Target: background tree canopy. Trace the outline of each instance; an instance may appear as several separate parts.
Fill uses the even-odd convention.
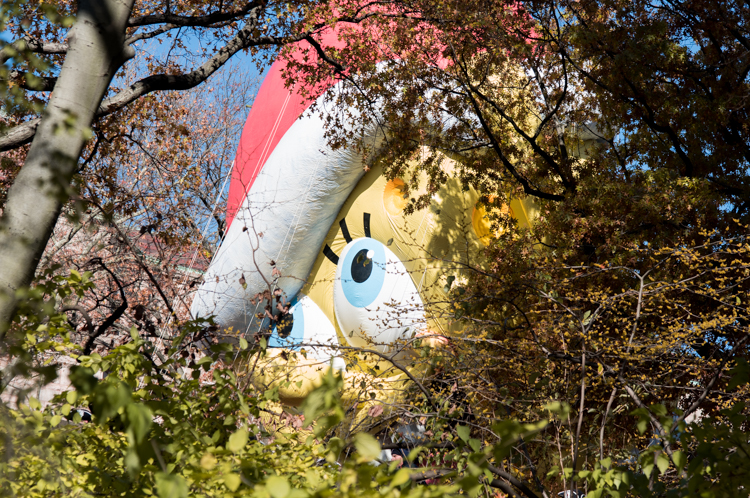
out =
[[[418,0],[373,2],[6,2],[0,7],[2,31],[14,38],[1,46],[3,208],[0,237],[3,401],[14,378],[37,387],[53,380],[60,357],[72,358],[74,389],[45,406],[23,391],[2,408],[1,490],[12,495],[233,495],[283,496],[472,494],[550,497],[564,490],[587,492],[587,496],[735,496],[748,486],[748,353],[749,203],[748,76],[750,57],[747,6],[728,2]],[[445,160],[454,160],[462,183],[481,192],[495,229],[487,250],[488,266],[452,261],[469,279],[450,279],[450,314],[464,332],[443,349],[423,348],[417,359],[427,373],[405,385],[399,403],[370,412],[370,423],[353,419],[354,408],[340,399],[341,381],[331,373],[300,409],[279,406],[277,392],[249,382],[243,369],[265,353],[265,345],[241,341],[238,351],[214,343],[215,326],[188,320],[183,303],[196,276],[174,266],[196,244],[208,259],[223,231],[222,214],[213,205],[222,188],[245,105],[253,96],[245,77],[206,93],[175,94],[201,85],[236,53],[249,50],[262,65],[279,50],[289,61],[288,84],[304,80],[309,88],[333,78],[346,82],[325,105],[330,143],[355,148],[381,163],[388,178],[403,178],[410,209],[423,209],[446,178]],[[519,227],[505,205],[511,197],[533,198],[540,214],[531,227]],[[396,423],[423,425],[425,437],[416,443],[383,438]],[[357,140],[373,118],[386,130],[385,145],[373,150]],[[334,24],[345,44],[338,51],[319,46],[315,33]],[[382,448],[412,449],[405,464],[373,464]],[[317,50],[317,59],[292,58],[288,44],[302,40]],[[79,251],[75,234],[94,234],[89,248]],[[94,423],[81,425],[78,407],[91,407]],[[203,222],[213,217],[214,239],[202,238]],[[150,39],[165,39],[169,50],[149,50]],[[200,358],[198,342],[213,344],[211,355]],[[223,124],[198,119],[198,115],[217,116]],[[357,395],[369,400],[367,385]]]

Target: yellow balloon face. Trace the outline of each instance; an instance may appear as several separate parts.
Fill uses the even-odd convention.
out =
[[[299,350],[304,343],[305,357],[281,362],[285,367],[296,366],[295,374],[283,373],[294,385],[280,390],[281,398],[293,403],[303,399],[329,364],[354,376],[371,371],[378,355],[369,355],[369,361],[363,362],[361,357],[347,366],[344,360],[345,353],[366,349],[398,358],[408,353],[410,343],[418,334],[452,336],[460,331],[450,318],[447,295],[451,287],[459,285],[463,279],[460,263],[482,264],[484,250],[491,236],[490,221],[482,206],[477,204],[480,196],[474,189],[463,189],[457,178],[450,178],[432,198],[430,207],[408,214],[404,212],[409,200],[404,197],[404,182],[399,179],[387,180],[376,166],[362,178],[341,208],[320,249],[312,270],[293,307],[294,330],[275,330],[269,345]],[[526,215],[529,204],[514,200],[504,211],[516,217],[520,227],[528,224]],[[281,366],[275,351],[264,375]],[[381,362],[380,372],[388,371],[390,365]],[[285,345],[285,336],[292,341]]]
[[[430,207],[410,214],[403,213],[409,201],[404,196],[404,182],[400,179],[386,180],[380,168],[373,168],[363,178],[342,207],[335,223],[331,228],[302,293],[312,300],[333,325],[342,345],[373,348],[382,352],[393,351],[394,344],[410,340],[418,332],[448,334],[450,325],[444,305],[448,283],[460,278],[457,262],[478,261],[486,244],[487,233],[477,233],[474,217],[479,196],[473,189],[463,190],[458,180],[452,178],[434,195]]]

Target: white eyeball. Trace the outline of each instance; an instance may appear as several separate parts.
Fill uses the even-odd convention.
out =
[[[335,347],[340,343],[334,327],[325,314],[310,297],[301,294],[292,303],[289,314],[281,318],[278,325],[274,327],[268,343],[268,347],[277,347],[296,350],[303,348],[308,352],[308,357],[320,360],[322,364],[332,363],[333,368],[341,370],[345,369],[345,362]]]
[[[339,257],[334,286],[334,306],[336,318],[345,337],[352,346],[377,349],[381,352],[390,352],[395,343],[412,338],[415,332],[425,326],[425,318],[423,302],[406,268],[397,256],[377,240],[366,237],[350,241]]]

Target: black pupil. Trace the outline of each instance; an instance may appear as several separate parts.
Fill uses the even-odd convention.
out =
[[[354,281],[358,283],[363,283],[371,276],[373,263],[371,259],[367,257],[368,249],[361,249],[356,255],[351,265],[351,274]]]
[[[290,334],[293,328],[293,314],[290,310],[290,312],[283,316],[281,316],[279,321],[277,325],[277,330],[279,337],[283,339],[287,338]]]

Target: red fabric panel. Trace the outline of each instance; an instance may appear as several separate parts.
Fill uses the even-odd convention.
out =
[[[311,104],[312,100],[304,99],[296,91],[285,88],[282,72],[286,64],[278,58],[271,67],[261,86],[245,123],[236,155],[229,189],[226,219],[228,228],[245,198],[248,191],[270,155],[280,140],[296,120]],[[317,39],[322,46],[340,48],[342,44],[334,31],[329,31]],[[299,42],[298,47],[300,55],[307,50],[313,50],[307,42]],[[317,97],[336,82],[332,81],[330,85],[315,92]]]

